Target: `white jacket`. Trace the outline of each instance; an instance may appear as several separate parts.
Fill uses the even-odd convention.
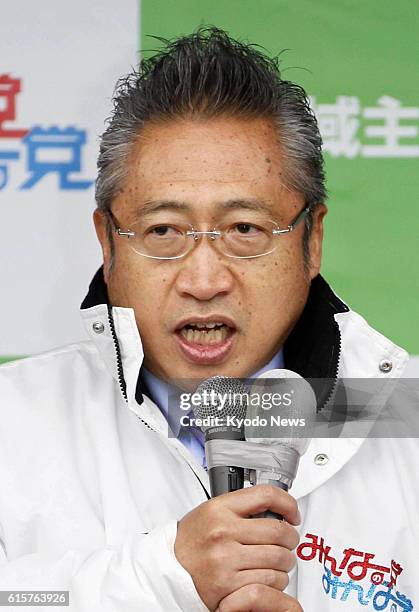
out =
[[[208,476],[181,443],[167,436],[167,425],[160,411],[146,396],[140,406],[134,396],[143,352],[132,309],[112,308],[126,385],[126,402],[119,387],[115,350],[106,304],[86,308],[82,313],[90,340],[5,365],[0,368],[1,425],[0,447],[0,590],[70,590],[70,609],[80,612],[137,612],[206,610],[189,575],[176,560],[173,550],[177,519],[207,499]],[[313,440],[302,461],[291,493],[297,498],[303,519],[297,569],[292,572],[288,592],[299,600],[305,612],[372,610],[410,610],[419,605],[419,536],[418,532],[419,462],[419,445],[416,439],[329,439]],[[355,312],[335,314],[343,340],[338,374],[344,377],[400,377],[408,358],[406,353],[374,330]],[[371,583],[371,574],[379,581],[379,571],[366,566],[364,580],[350,579],[364,568],[353,564],[366,558],[362,553],[372,554],[366,560],[383,568],[382,575],[389,582],[392,559],[403,568],[393,589]],[[392,363],[391,372],[379,371],[383,359]],[[345,554],[343,550],[352,548],[360,554]],[[413,603],[410,608],[403,595]]]

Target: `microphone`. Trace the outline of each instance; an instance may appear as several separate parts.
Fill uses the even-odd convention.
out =
[[[195,391],[195,395],[201,402],[193,407],[194,417],[202,422],[201,427],[205,434],[205,449],[207,460],[211,495],[212,497],[243,488],[244,480],[244,469],[227,460],[221,465],[212,466],[209,447],[212,441],[244,441],[244,420],[247,408],[247,390],[240,380],[224,376],[214,376],[203,381]]]
[[[263,453],[267,451],[275,456],[275,462],[269,461],[263,467],[263,457],[260,461],[256,469],[250,469],[249,475],[251,484],[269,484],[280,488],[286,491],[290,489],[296,476],[300,458],[307,450],[310,440],[307,436],[308,425],[313,422],[316,414],[317,403],[315,394],[311,386],[305,379],[295,372],[284,369],[275,369],[264,373],[255,381],[250,390],[250,394],[258,394],[261,399],[256,403],[252,402],[249,406],[245,426],[245,435],[247,442],[255,444]],[[283,519],[280,515],[267,511],[256,516]],[[263,399],[266,392],[271,399],[269,413],[263,405]],[[278,437],[278,427],[286,426],[287,432],[287,437]],[[271,403],[275,393],[281,400],[278,406]],[[259,424],[264,418],[268,424],[261,428]]]

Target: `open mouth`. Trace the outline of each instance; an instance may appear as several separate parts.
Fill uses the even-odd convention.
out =
[[[193,344],[208,345],[212,345],[219,344],[226,340],[233,331],[229,326],[221,322],[213,322],[215,323],[197,324],[188,324],[181,328],[179,332],[182,337],[189,343]]]
[[[179,348],[182,354],[189,361],[202,365],[219,363],[226,359],[233,346],[236,328],[233,322],[229,320],[224,320],[213,317],[211,320],[192,320],[190,319],[179,324],[175,330]]]

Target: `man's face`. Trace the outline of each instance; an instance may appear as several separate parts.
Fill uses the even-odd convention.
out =
[[[294,232],[275,238],[276,250],[268,255],[252,259],[236,259],[220,254],[207,237],[201,237],[193,250],[181,259],[157,260],[141,256],[131,249],[129,239],[115,236],[115,259],[113,269],[109,272],[110,252],[103,215],[95,213],[95,223],[104,254],[104,270],[110,298],[113,305],[133,308],[143,344],[146,368],[164,380],[188,378],[202,379],[215,375],[243,377],[252,374],[269,361],[280,348],[299,317],[306,302],[310,281],[319,272],[324,206],[316,210],[310,244],[311,259],[308,268],[304,267],[302,243],[305,223],[300,223]],[[122,189],[111,205],[122,229],[130,229],[138,219],[164,224],[184,222],[199,230],[211,230],[224,221],[245,221],[255,205],[260,208],[256,215],[278,222],[279,227],[286,227],[304,207],[303,195],[286,188],[282,155],[274,129],[266,119],[221,118],[212,119],[179,119],[145,126],[129,161],[129,172]],[[144,217],[145,203],[152,210]]]

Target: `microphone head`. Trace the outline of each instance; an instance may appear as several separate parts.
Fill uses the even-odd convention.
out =
[[[225,376],[213,376],[203,381],[196,390],[194,396],[200,398],[200,404],[193,407],[194,416],[198,419],[205,419],[210,420],[216,417],[220,421],[225,421],[227,417],[231,417],[235,420],[245,418],[248,405],[248,390],[240,379],[232,378]],[[205,432],[210,426],[201,425],[201,429]]]
[[[247,411],[247,418],[245,424],[245,436],[247,441],[269,445],[281,445],[297,451],[299,457],[306,452],[310,441],[309,435],[310,429],[310,424],[314,422],[317,405],[315,394],[311,386],[305,379],[295,372],[284,369],[275,369],[266,372],[254,381],[249,393],[252,399]],[[258,397],[258,402],[253,401],[254,394]]]

